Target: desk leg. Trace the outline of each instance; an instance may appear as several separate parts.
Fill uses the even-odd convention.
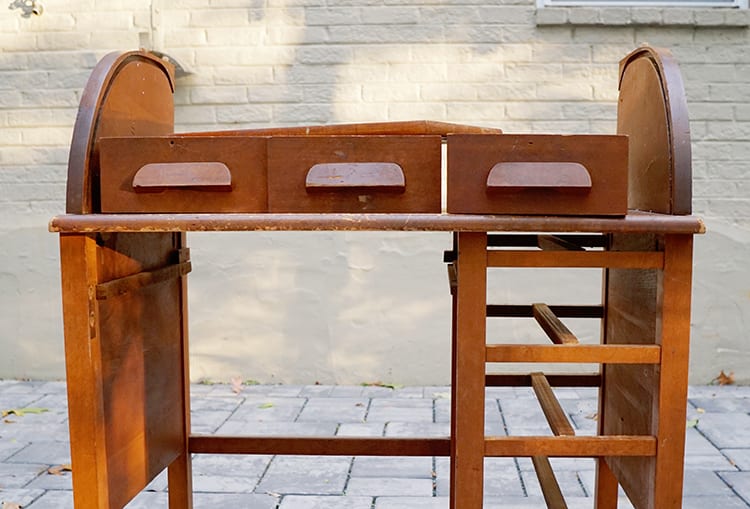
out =
[[[105,442],[100,353],[100,344],[96,322],[98,314],[98,304],[93,295],[97,280],[97,247],[94,235],[61,234],[60,241],[61,271],[64,325],[69,422],[72,464],[75,473],[72,480],[75,509],[104,509],[109,507],[109,494]]]
[[[682,503],[683,458],[684,453],[689,348],[692,263],[692,251],[693,239],[691,235],[665,235],[664,240],[665,265],[659,277],[658,305],[662,312],[661,319],[657,322],[656,337],[662,348],[662,355],[659,380],[659,391],[654,414],[657,439],[657,451],[655,475],[655,499],[653,507],[661,509],[679,509]]]
[[[457,268],[457,284],[455,297],[454,348],[452,373],[451,456],[451,509],[480,509],[483,503],[484,451],[485,440],[484,431],[484,419],[486,340],[486,305],[487,233],[458,233]]]
[[[169,509],[192,509],[192,463],[189,448],[189,437],[191,432],[190,409],[190,387],[189,364],[188,327],[187,275],[180,277],[180,303],[182,319],[181,328],[182,357],[181,361],[182,367],[182,379],[183,389],[182,412],[183,418],[184,440],[182,453],[178,456],[168,468]],[[179,254],[179,262],[184,263],[190,260],[185,232],[178,235]]]
[[[618,504],[618,483],[616,478],[607,464],[605,458],[597,458],[596,482],[595,509],[616,509]]]

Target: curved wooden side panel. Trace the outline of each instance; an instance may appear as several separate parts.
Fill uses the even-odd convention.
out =
[[[98,139],[105,136],[152,135],[172,134],[174,129],[173,82],[173,65],[149,53],[139,51],[124,53],[109,53],[95,67],[83,91],[75,124],[71,145],[68,168],[66,207],[67,213],[80,214],[100,212],[98,184],[99,166],[97,148]]]
[[[629,208],[669,214],[687,215],[691,213],[692,183],[690,136],[686,98],[682,78],[676,62],[668,50],[642,47],[628,54],[620,63],[618,118],[617,133],[629,135]]]

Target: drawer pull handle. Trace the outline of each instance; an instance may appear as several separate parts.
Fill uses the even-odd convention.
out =
[[[316,164],[309,169],[306,179],[306,187],[308,191],[319,190],[348,189],[352,188],[361,189],[372,189],[402,192],[405,190],[405,179],[402,167],[395,163],[373,162],[366,162],[362,163],[332,163]]]
[[[208,189],[216,191],[231,191],[231,173],[229,169],[224,163],[216,162],[181,162],[179,163],[152,163],[142,166],[135,174],[132,185],[135,191],[152,191],[165,188],[193,188]]]
[[[570,191],[586,193],[591,189],[592,184],[591,177],[587,169],[579,163],[565,162],[503,162],[495,165],[491,170],[487,178],[487,190],[499,190],[544,189]]]

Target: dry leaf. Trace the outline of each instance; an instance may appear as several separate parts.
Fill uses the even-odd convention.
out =
[[[236,394],[242,393],[242,389],[243,381],[241,377],[233,377],[230,379],[232,391]]]
[[[270,403],[265,403],[258,406],[258,408],[263,409],[273,408],[274,404],[269,402]]]
[[[598,412],[597,412],[584,416],[588,419],[596,421],[598,420]]]
[[[12,502],[3,502],[2,504],[2,508],[0,509],[22,509],[22,505],[18,503]]]
[[[2,411],[2,417],[6,417],[12,414],[20,417],[26,414],[39,414],[50,411],[46,408],[28,407],[26,408],[10,409]]]
[[[61,475],[65,472],[71,472],[73,467],[69,464],[61,464],[63,465],[59,465],[51,467],[47,470],[47,473],[51,475]]]
[[[696,408],[696,412],[700,414],[701,414],[705,413],[705,409],[698,407],[700,408]]]
[[[720,385],[731,385],[735,383],[734,374],[735,373],[731,372],[727,375],[722,369],[720,373],[714,380]]]
[[[376,381],[374,382],[365,382],[361,384],[362,386],[369,387],[381,387],[388,388],[393,390],[394,389],[402,388],[403,386],[404,385],[397,384],[385,383],[380,381]]]

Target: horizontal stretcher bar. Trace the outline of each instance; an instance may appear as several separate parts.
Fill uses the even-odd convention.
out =
[[[486,347],[486,362],[509,363],[523,362],[540,363],[585,363],[608,364],[659,364],[661,355],[661,347],[656,345],[540,345],[491,344]]]
[[[663,268],[664,256],[662,252],[643,252],[585,251],[548,252],[538,251],[502,251],[491,251],[487,252],[488,266],[497,268],[508,267],[525,267],[529,268],[550,267],[589,268],[608,267],[606,268],[658,269]]]
[[[705,226],[699,218],[692,216],[678,216],[647,213],[635,211],[622,218],[548,216],[505,216],[454,214],[343,214],[330,213],[270,214],[103,214],[63,215],[53,218],[49,225],[50,231],[64,233],[220,231],[405,231],[510,232],[536,231],[547,232],[613,233],[696,234],[705,232]]]
[[[384,438],[322,437],[251,437],[190,435],[189,448],[190,453],[226,454],[332,455],[341,456],[450,456],[450,437],[424,438]],[[485,439],[485,455],[497,457],[528,457],[540,455],[554,457],[644,456],[654,456],[656,451],[656,439],[651,436],[613,436],[562,436],[558,437],[536,436],[493,437]]]

